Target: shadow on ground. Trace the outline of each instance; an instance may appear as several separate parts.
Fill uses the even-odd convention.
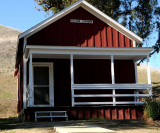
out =
[[[32,122],[20,122],[16,120],[5,121],[3,118],[3,123],[1,118],[0,120],[0,129],[2,130],[19,129],[24,129],[39,128],[37,129],[46,128],[52,128],[56,126],[60,127],[61,126],[96,126],[104,128],[118,131],[119,130],[137,129],[140,128],[152,128],[147,125],[143,124],[140,120],[80,120],[72,121],[74,120],[68,121],[62,121],[44,122],[36,122],[38,123]]]

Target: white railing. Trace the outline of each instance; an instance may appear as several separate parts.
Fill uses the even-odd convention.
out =
[[[73,84],[72,87],[72,106],[77,105],[108,105],[125,104],[133,104],[138,105],[136,104],[141,104],[145,103],[143,101],[139,101],[139,98],[142,98],[152,96],[152,84]],[[106,102],[108,101],[102,102],[75,102],[75,98],[86,98],[88,97],[110,97],[114,100],[111,102]],[[112,90],[112,93],[113,94],[75,94],[75,90]],[[130,89],[134,90],[134,93],[132,94],[114,94],[114,92],[113,90],[123,90],[125,89],[130,90]],[[116,101],[116,97],[134,97],[134,101]],[[144,91],[144,90],[148,90],[148,94],[139,94],[139,92]]]

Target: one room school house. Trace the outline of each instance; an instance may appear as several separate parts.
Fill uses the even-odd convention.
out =
[[[142,42],[142,38],[136,35],[114,20],[83,0],[80,0],[70,6],[33,27],[19,35],[19,41],[17,46],[16,61],[16,69],[15,74],[18,78],[18,114],[25,120],[30,120],[40,118],[39,116],[45,117],[42,111],[49,111],[49,116],[54,117],[54,114],[59,111],[65,112],[65,116],[69,119],[87,119],[94,118],[117,119],[137,119],[142,117],[143,111],[143,98],[147,97],[152,95],[152,88],[150,76],[149,59],[149,53],[153,50],[152,48],[136,47]],[[137,73],[137,66],[136,62],[147,57],[148,84],[138,84]],[[143,91],[149,92],[144,94]],[[36,114],[38,110],[40,114]],[[56,117],[60,116],[59,113]],[[54,113],[50,111],[56,111]]]

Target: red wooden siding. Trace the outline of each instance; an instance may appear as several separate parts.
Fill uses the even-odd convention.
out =
[[[111,112],[112,116],[111,114],[113,120],[116,120],[118,118],[117,115],[117,108],[113,108],[112,107]]]
[[[17,113],[20,112],[20,95],[19,97],[20,89],[20,71],[19,69],[17,75],[18,81],[17,82],[18,86],[17,97],[18,97],[17,106]]]
[[[48,26],[40,31],[29,37],[27,41],[28,45],[42,45],[63,46],[73,46],[92,47],[133,47],[133,41],[132,41],[121,33],[117,31],[117,30],[106,24],[99,19],[88,12],[84,9],[83,8],[79,8],[64,17],[53,23]],[[71,23],[70,20],[71,19],[72,19],[93,20],[93,24],[75,23]]]
[[[88,83],[111,83],[111,62],[110,60],[100,59],[87,59],[81,60],[82,59],[78,60],[74,60],[74,71],[75,83],[79,84]]]
[[[135,75],[134,62],[131,60],[115,60],[114,62],[115,78],[115,83],[135,83]]]
[[[21,57],[20,70],[20,109],[23,109],[23,56]]]
[[[20,78],[20,85],[18,82],[18,86],[20,91],[20,97],[19,95],[18,100],[17,111],[18,113],[21,112],[22,108],[23,110],[23,56],[19,56],[21,55],[23,54],[23,45],[21,45],[18,47],[19,51],[18,49],[19,53],[18,51],[17,56],[19,57],[18,60],[20,66],[19,70],[18,75]],[[19,42],[22,43],[23,41],[23,39],[20,39]]]
[[[106,108],[108,109],[105,109],[105,119],[106,119],[110,120],[111,118],[111,113],[110,108]]]
[[[116,120],[122,120],[137,119],[141,119],[143,116],[143,106],[108,106],[103,106],[99,107],[47,107],[48,112],[49,111],[63,110],[67,111],[67,112],[69,118],[69,120],[86,119],[99,119]],[[37,111],[41,111],[46,110],[46,108],[45,107],[41,107],[35,108],[37,107],[33,107],[31,108],[27,108],[24,112],[28,119],[26,120],[34,120],[34,112]]]

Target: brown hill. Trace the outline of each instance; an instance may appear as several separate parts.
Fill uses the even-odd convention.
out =
[[[16,100],[17,96],[16,87],[17,86],[16,81],[16,77],[13,77],[14,70],[15,56],[17,41],[17,37],[21,32],[17,30],[3,26],[0,25],[0,78],[0,115],[1,119],[3,117],[15,116],[16,114]]]
[[[18,34],[22,33],[21,32],[17,30],[2,26],[0,26],[0,75],[13,75],[14,68],[15,56],[16,46],[17,42],[17,38]]]
[[[18,115],[16,114],[17,94],[17,82],[16,84],[17,78],[15,77],[13,77],[14,69],[15,57],[17,41],[17,37],[21,32],[17,30],[10,28],[2,26],[0,26],[0,78],[0,118],[8,117],[12,117]],[[151,68],[151,73],[152,81],[154,84],[154,86],[153,91],[155,95],[159,95],[157,94],[160,93],[160,70],[152,69]],[[147,83],[147,71],[145,66],[141,66],[139,67],[138,68],[138,77],[139,83]]]

